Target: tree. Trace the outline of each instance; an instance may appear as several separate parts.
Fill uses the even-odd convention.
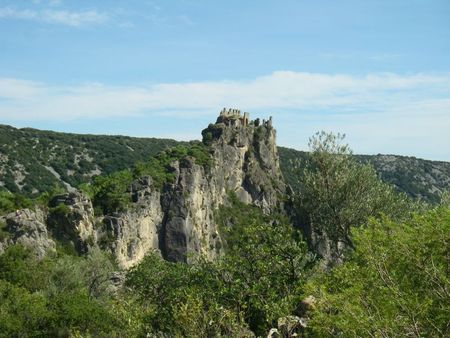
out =
[[[241,336],[238,332],[242,327],[243,323],[238,321],[237,314],[224,303],[222,298],[224,291],[217,267],[214,263],[202,261],[194,265],[187,265],[183,263],[174,263],[165,261],[155,253],[151,253],[137,266],[131,269],[127,275],[126,285],[130,288],[132,294],[137,298],[137,302],[140,306],[143,325],[141,335],[164,333],[171,336],[196,337]]]
[[[387,219],[379,220],[371,220],[366,228],[353,229],[353,239],[356,249],[347,262],[328,272],[321,272],[315,279],[310,281],[305,291],[307,295],[313,294],[317,300],[316,307],[309,325],[314,336],[393,337],[442,337],[450,335],[450,323],[448,315],[448,307],[450,303],[449,257],[450,235],[450,208],[442,206],[433,210],[413,216],[409,221],[398,222]]]
[[[347,144],[343,143],[345,135],[328,133],[321,131],[310,138],[309,145],[311,153],[308,159],[298,164],[298,177],[300,184],[300,189],[297,196],[297,208],[300,224],[305,230],[310,245],[330,263],[340,262],[343,254],[348,248],[354,248],[350,235],[351,227],[363,225],[370,216],[378,217],[385,214],[397,219],[407,214],[412,207],[405,196],[398,194],[392,187],[381,182],[371,165],[357,163],[352,157],[352,152]]]
[[[245,320],[257,335],[265,334],[275,323],[278,318],[289,314],[293,311],[297,301],[297,291],[303,285],[314,262],[314,257],[307,250],[306,243],[302,241],[301,235],[286,218],[280,215],[264,215],[259,208],[247,205],[239,201],[232,194],[230,207],[223,207],[219,214],[219,222],[225,243],[225,255],[219,264],[224,285],[225,299],[229,299],[229,305],[243,314]]]

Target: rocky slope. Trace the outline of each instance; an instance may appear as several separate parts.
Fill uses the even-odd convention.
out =
[[[285,195],[285,186],[280,169],[275,139],[276,134],[271,121],[249,121],[247,115],[243,116],[236,110],[223,110],[215,123],[203,131],[204,142],[210,147],[213,161],[211,166],[203,166],[195,163],[193,158],[188,157],[171,162],[170,169],[176,178],[171,182],[166,182],[162,189],[155,185],[151,177],[142,177],[134,182],[128,190],[134,203],[125,211],[95,218],[91,201],[79,192],[73,192],[55,197],[50,203],[47,211],[40,211],[32,217],[22,218],[23,211],[7,215],[0,220],[5,225],[6,231],[11,232],[13,224],[18,224],[22,228],[30,229],[31,246],[39,248],[39,252],[54,249],[53,238],[66,243],[71,243],[78,252],[86,252],[92,246],[98,245],[112,253],[121,267],[127,268],[137,263],[151,250],[157,250],[166,260],[189,262],[195,260],[200,255],[208,259],[213,259],[221,253],[222,245],[219,231],[214,216],[217,209],[227,203],[230,193],[235,194],[243,203],[260,206],[266,213],[284,208],[279,197]],[[3,241],[3,246],[22,240],[13,235]]]
[[[0,124],[0,186],[10,191],[32,196],[49,190],[56,184],[61,184],[65,187],[76,187],[81,183],[88,182],[94,175],[107,174],[132,166],[135,162],[145,160],[163,150],[179,143],[173,140],[149,138],[134,138],[122,136],[91,135],[73,134],[44,131],[28,128],[18,129]]]

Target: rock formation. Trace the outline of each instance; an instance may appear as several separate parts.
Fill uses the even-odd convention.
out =
[[[258,206],[267,213],[284,208],[280,196],[284,195],[286,188],[281,174],[275,140],[276,133],[272,126],[272,121],[250,121],[248,113],[241,115],[240,111],[234,109],[228,110],[223,109],[215,124],[210,124],[202,133],[204,143],[208,145],[213,160],[211,166],[203,166],[196,163],[194,158],[187,157],[182,160],[172,161],[170,170],[176,178],[171,182],[165,183],[162,189],[154,185],[151,177],[141,177],[130,186],[128,192],[133,202],[126,211],[95,218],[91,201],[79,192],[72,192],[55,197],[49,202],[49,213],[32,216],[36,219],[31,223],[16,223],[13,217],[7,217],[8,227],[17,224],[18,228],[32,228],[31,235],[16,235],[20,238],[9,242],[33,242],[39,249],[40,255],[51,246],[45,223],[53,237],[65,243],[71,243],[78,252],[86,253],[92,245],[98,245],[113,254],[121,267],[128,268],[139,262],[149,251],[154,250],[170,261],[191,262],[200,256],[212,260],[222,253],[222,243],[219,230],[215,220],[215,213],[223,205],[227,203],[230,193],[235,194],[242,202]]]
[[[134,203],[133,207],[122,213],[106,216],[103,220],[108,237],[111,241],[110,246],[122,267],[129,267],[140,261],[149,250],[158,250],[165,259],[172,261],[192,262],[199,255],[211,260],[221,254],[222,244],[214,213],[222,205],[228,202],[229,193],[234,193],[244,203],[257,205],[267,212],[282,208],[279,196],[286,192],[280,170],[275,139],[276,134],[270,120],[261,124],[248,120],[248,114],[241,115],[237,110],[223,111],[220,115],[216,122],[202,132],[205,142],[210,145],[214,161],[212,166],[207,168],[195,163],[195,159],[189,158],[182,161],[173,161],[171,169],[175,176],[174,183],[168,184],[160,191],[153,187],[151,178],[142,178],[134,183],[130,190]]]
[[[97,240],[97,233],[94,228],[95,220],[92,203],[89,198],[77,191],[55,196],[49,203],[49,212],[47,218],[47,224],[54,238],[55,238],[65,243],[69,242],[78,253],[87,253],[90,246],[93,246]]]
[[[14,244],[20,244],[32,250],[37,258],[41,259],[50,251],[55,251],[55,243],[49,235],[46,225],[46,215],[42,210],[38,209],[36,211],[28,209],[17,211],[4,216],[0,217],[0,222],[5,225],[5,230],[9,233],[7,237],[0,241],[0,255],[7,246]]]

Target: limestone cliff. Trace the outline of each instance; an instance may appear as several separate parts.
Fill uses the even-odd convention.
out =
[[[154,183],[151,177],[142,177],[133,182],[127,191],[133,202],[126,211],[95,218],[90,200],[78,192],[73,192],[56,197],[49,203],[49,211],[37,224],[47,223],[47,227],[54,238],[71,243],[78,252],[84,253],[96,244],[113,254],[121,267],[128,268],[136,264],[151,250],[156,250],[166,259],[171,261],[192,262],[200,255],[212,260],[222,253],[222,243],[220,233],[215,220],[215,213],[223,205],[227,203],[229,194],[234,193],[243,203],[257,205],[265,212],[283,209],[282,198],[286,189],[280,170],[275,138],[276,134],[271,121],[250,121],[247,113],[241,115],[238,110],[224,110],[220,114],[215,124],[211,124],[202,132],[203,142],[207,145],[212,158],[211,165],[200,165],[191,157],[175,160],[169,166],[175,180],[165,183],[162,188]]]
[[[51,251],[55,251],[56,246],[50,235],[46,226],[46,213],[39,209],[35,210],[26,209],[8,214],[4,216],[0,217],[0,224],[2,224],[7,235],[0,238],[0,254],[3,253],[4,249],[10,245],[15,244],[20,244],[31,249],[33,251],[37,258],[43,258],[45,254]]]
[[[228,201],[229,192],[235,193],[241,201],[260,206],[266,213],[282,207],[280,196],[284,194],[285,188],[280,170],[275,140],[276,134],[270,121],[248,121],[248,114],[241,115],[238,110],[223,110],[216,122],[202,132],[204,140],[211,148],[213,164],[207,167],[196,164],[193,158],[172,162],[171,169],[176,177],[173,183],[168,184],[160,191],[153,186],[151,178],[145,177],[135,182],[130,189],[134,203],[132,207],[125,212],[107,216],[103,220],[111,248],[121,266],[128,267],[140,261],[149,250],[158,250],[166,260],[189,262],[195,260],[198,254],[211,260],[220,255],[222,248],[221,238],[214,217],[215,211]]]

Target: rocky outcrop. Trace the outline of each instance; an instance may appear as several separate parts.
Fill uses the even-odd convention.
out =
[[[202,165],[192,156],[173,161],[168,168],[175,178],[161,187],[155,185],[151,177],[141,177],[129,187],[128,192],[133,203],[126,211],[115,213],[100,217],[95,217],[91,201],[81,193],[76,191],[54,197],[49,203],[48,214],[38,215],[40,220],[26,226],[33,228],[31,236],[18,235],[23,241],[27,238],[40,239],[41,255],[52,242],[49,238],[45,224],[47,224],[52,236],[65,244],[70,244],[78,253],[87,253],[92,246],[98,245],[103,249],[110,251],[122,268],[128,268],[138,263],[149,251],[155,251],[169,261],[182,262],[193,262],[200,256],[211,261],[223,253],[222,242],[214,214],[221,206],[228,203],[230,194],[235,194],[243,203],[257,205],[266,213],[283,209],[281,196],[285,194],[286,188],[281,174],[275,140],[276,133],[272,126],[272,121],[250,121],[247,112],[242,116],[238,110],[223,110],[215,124],[211,124],[202,132],[203,140],[211,157],[211,163]]]
[[[97,241],[97,233],[94,228],[95,220],[92,203],[89,198],[80,192],[76,191],[56,196],[49,202],[49,212],[47,218],[47,223],[52,233],[53,237],[65,243],[70,243],[78,253],[87,253],[90,246],[94,246]]]
[[[8,235],[2,242],[0,246],[0,253],[9,246],[15,244],[20,244],[28,248],[40,259],[44,257],[46,253],[55,251],[55,243],[51,238],[47,230],[45,213],[40,209],[32,210],[28,209],[24,209],[19,211],[8,214],[0,218],[0,222],[4,224],[4,231],[6,231]]]
[[[175,177],[172,183],[166,184],[161,192],[153,186],[150,178],[142,178],[133,184],[130,190],[134,204],[130,209],[122,213],[106,216],[103,221],[110,241],[110,246],[122,267],[129,267],[141,260],[149,250],[158,250],[164,258],[170,261],[193,262],[200,256],[212,260],[222,253],[222,243],[214,215],[216,210],[228,202],[229,193],[234,193],[244,203],[257,205],[267,212],[283,208],[279,196],[285,193],[285,188],[279,167],[277,151],[275,142],[276,134],[270,121],[248,121],[248,114],[241,115],[237,110],[222,111],[217,121],[202,132],[204,140],[210,147],[213,164],[209,166],[203,166],[196,163],[194,158],[187,157],[181,161],[174,161],[170,167]]]
[[[99,242],[103,247],[112,251],[119,265],[124,268],[130,267],[137,263],[151,250],[155,250],[159,251],[160,245],[159,233],[160,235],[164,215],[161,204],[161,193],[153,187],[151,177],[143,177],[133,183],[129,191],[134,202],[131,208],[125,212],[108,215],[103,218],[103,231],[99,233]]]

